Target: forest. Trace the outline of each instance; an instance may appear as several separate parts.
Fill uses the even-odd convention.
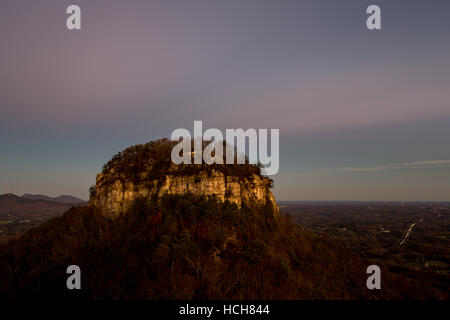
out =
[[[60,217],[53,218],[36,228],[31,229],[22,236],[0,246],[0,298],[31,297],[69,299],[404,299],[413,298],[424,299],[441,298],[446,293],[422,287],[414,278],[383,271],[382,290],[368,290],[366,286],[366,269],[370,262],[360,258],[337,241],[331,241],[322,235],[317,235],[292,221],[289,215],[275,216],[270,206],[247,205],[239,209],[236,205],[210,198],[187,194],[166,196],[158,200],[137,200],[129,211],[116,220],[108,220],[94,207],[74,207]],[[82,290],[70,290],[66,289],[66,267],[76,264],[81,268]]]

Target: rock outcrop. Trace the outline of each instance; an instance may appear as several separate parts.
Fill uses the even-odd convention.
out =
[[[179,166],[167,162],[167,159],[163,156],[163,163],[152,158],[146,158],[136,156],[140,151],[133,150],[131,160],[126,155],[127,150],[117,156],[120,160],[111,162],[104,168],[103,172],[97,175],[96,183],[91,192],[89,204],[102,209],[105,216],[113,219],[127,211],[136,199],[143,198],[161,197],[165,194],[178,195],[188,193],[207,196],[213,196],[222,201],[229,201],[240,206],[245,203],[271,204],[274,209],[274,214],[278,214],[278,207],[271,191],[271,179],[251,171],[243,175],[241,171],[234,173],[233,169],[221,170],[220,164],[213,167],[206,165],[190,165],[189,170],[184,170]],[[126,161],[127,169],[123,167],[122,161]],[[141,163],[132,164],[138,158]],[[133,174],[126,174],[127,170]],[[254,169],[254,165],[249,168]]]

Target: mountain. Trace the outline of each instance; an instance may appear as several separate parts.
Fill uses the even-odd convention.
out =
[[[70,195],[61,195],[57,197],[51,197],[44,195],[25,194],[21,197],[25,199],[38,200],[42,200],[61,203],[72,204],[85,204],[88,202]]]
[[[342,243],[314,233],[293,222],[290,217],[279,212],[270,189],[272,181],[260,175],[260,167],[255,165],[200,165],[173,167],[170,160],[170,143],[167,139],[127,148],[106,164],[92,189],[89,205],[76,207],[28,231],[19,238],[0,245],[0,299],[25,297],[30,298],[103,299],[202,299],[395,299],[440,297],[441,293],[419,285],[414,276],[408,278],[388,271],[381,261],[374,261],[383,270],[383,290],[368,290],[366,268],[374,262],[365,260],[356,255]],[[82,290],[66,290],[67,270],[68,265],[78,265],[82,273]],[[18,202],[31,200],[13,198]]]

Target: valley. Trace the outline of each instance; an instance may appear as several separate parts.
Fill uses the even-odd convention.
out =
[[[358,255],[376,263],[384,265],[392,271],[400,273],[435,278],[446,277],[447,281],[450,274],[450,202],[302,202],[280,202],[282,212],[288,212],[296,222],[322,236],[342,242],[348,248]]]

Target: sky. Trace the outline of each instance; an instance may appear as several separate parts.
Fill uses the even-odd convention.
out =
[[[188,0],[136,1],[92,0],[50,1],[5,0],[0,6],[0,193],[71,194],[87,200],[88,191],[101,167],[116,153],[129,146],[165,137],[178,127],[193,130],[193,120],[203,120],[203,128],[264,128],[280,130],[280,172],[273,177],[276,200],[450,200],[450,2],[446,0],[349,1],[321,0],[302,1],[272,0]],[[66,8],[72,4],[80,5],[82,30],[70,31],[66,28]],[[366,28],[366,8],[372,4],[380,5],[382,29],[371,31]]]

